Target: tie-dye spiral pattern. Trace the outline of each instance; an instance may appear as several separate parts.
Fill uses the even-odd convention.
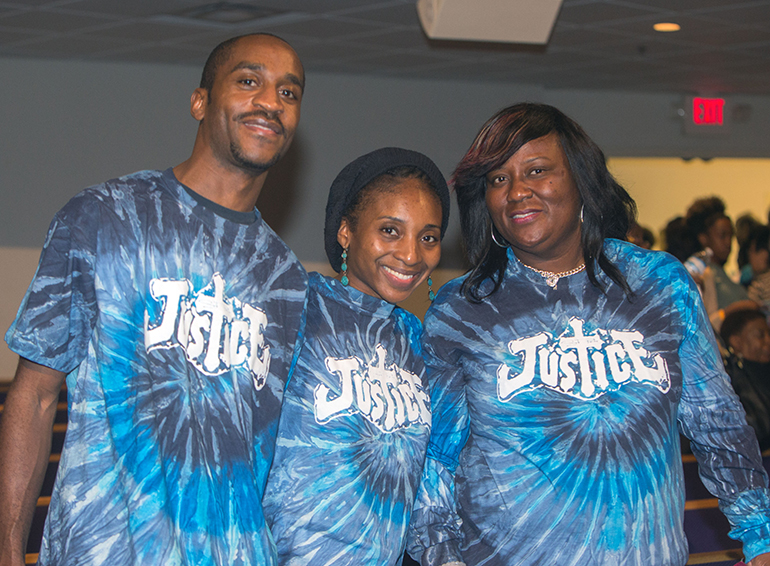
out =
[[[56,215],[47,238],[38,270],[6,339],[13,351],[33,361],[68,373],[69,427],[49,510],[39,563],[93,565],[269,565],[275,562],[275,552],[260,503],[274,447],[282,396],[302,320],[308,277],[295,257],[258,215],[249,225],[226,220],[188,195],[171,171],[144,171],[84,190]]]
[[[502,286],[492,297],[475,306],[460,296],[461,279],[446,285],[426,316],[423,344],[429,373],[434,421],[424,476],[414,513],[410,552],[430,565],[459,560],[475,566],[552,564],[582,566],[685,565],[688,551],[683,529],[684,498],[679,431],[691,439],[705,485],[716,495],[748,557],[770,550],[770,498],[755,439],[726,376],[696,287],[682,266],[667,254],[646,251],[626,243],[609,240],[604,247],[608,256],[623,272],[636,296],[630,300],[605,276],[606,295],[590,284],[585,272],[561,279],[552,290],[540,276],[522,267],[509,251],[509,263]]]
[[[280,565],[322,565],[393,566],[401,563],[406,531],[425,456],[430,427],[430,402],[424,384],[424,366],[419,350],[420,322],[412,315],[384,301],[342,285],[337,281],[312,273],[310,277],[306,331],[296,367],[286,391],[274,461],[263,505],[276,541]]]

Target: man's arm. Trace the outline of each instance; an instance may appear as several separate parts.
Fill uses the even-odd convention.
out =
[[[26,545],[32,519],[46,470],[50,453],[52,430],[59,392],[67,375],[20,357],[14,380],[7,395],[0,425],[0,513],[0,546],[3,550],[0,565],[24,565]]]

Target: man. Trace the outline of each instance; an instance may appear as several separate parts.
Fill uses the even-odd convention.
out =
[[[273,450],[282,395],[302,317],[307,277],[294,255],[264,223],[254,207],[269,170],[288,149],[298,123],[304,84],[304,70],[293,48],[277,37],[259,34],[230,39],[213,50],[191,99],[191,115],[200,122],[191,158],[170,170],[140,172],[87,189],[71,200],[53,219],[37,273],[5,340],[21,359],[5,406],[0,437],[0,564],[23,565],[26,540],[50,450],[50,436],[58,392],[66,376],[69,400],[68,430],[46,524],[39,564],[273,564],[274,549],[260,503]]]

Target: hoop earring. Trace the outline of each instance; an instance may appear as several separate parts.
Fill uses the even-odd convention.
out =
[[[432,303],[434,300],[436,295],[435,294],[432,288],[433,283],[431,275],[429,275],[427,279],[427,283],[429,288],[429,294],[428,292],[429,299]]]
[[[341,282],[343,286],[349,286],[349,280],[347,274],[347,268],[348,270],[347,261],[347,256],[348,258],[347,252],[348,248],[344,248],[341,256],[342,258],[341,271],[342,273]]]
[[[502,248],[506,248],[510,247],[510,244],[506,242],[506,244],[501,244],[497,239],[495,235],[494,225],[492,222],[490,228],[491,237],[493,241],[498,247]]]

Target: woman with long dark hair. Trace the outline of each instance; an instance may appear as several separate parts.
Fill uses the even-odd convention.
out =
[[[679,437],[680,430],[690,438],[706,485],[717,497],[753,565],[768,563],[756,555],[770,550],[770,498],[757,444],[724,372],[697,288],[680,263],[667,254],[645,250],[622,241],[636,209],[633,200],[608,172],[603,153],[574,121],[552,106],[524,103],[501,110],[484,125],[453,175],[466,250],[473,267],[468,274],[444,286],[426,316],[423,343],[432,395],[433,429],[413,526],[410,553],[425,565],[459,564],[478,565],[685,565],[689,553],[682,525],[684,499]]]

